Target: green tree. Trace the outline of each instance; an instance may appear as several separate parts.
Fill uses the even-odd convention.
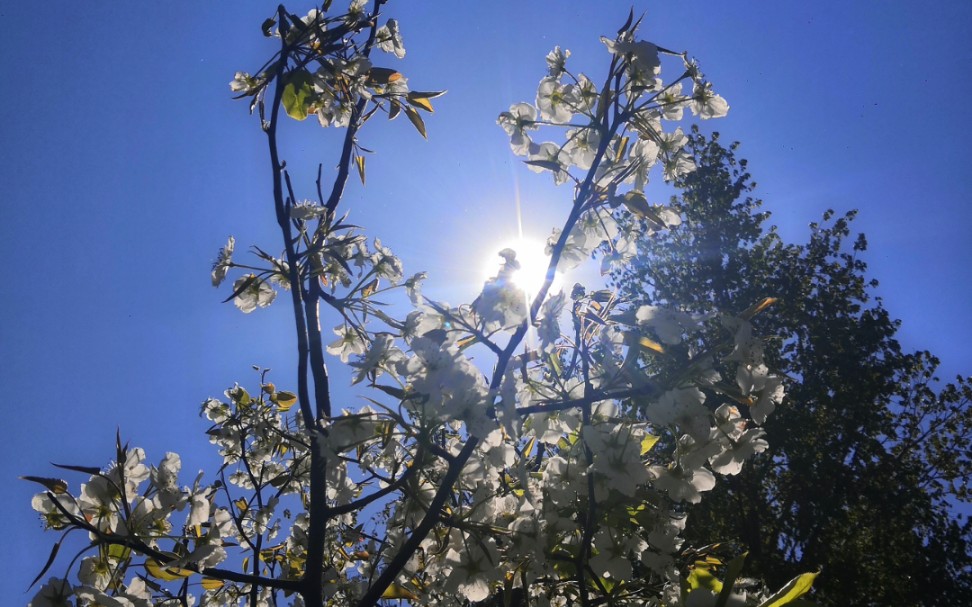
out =
[[[772,296],[778,301],[752,320],[764,342],[766,365],[787,379],[786,399],[765,424],[772,447],[741,473],[718,486],[712,497],[693,509],[686,532],[689,541],[702,542],[717,537],[735,541],[750,552],[748,572],[773,583],[810,568],[824,568],[815,585],[821,604],[862,605],[956,605],[972,597],[972,527],[954,514],[955,504],[968,503],[972,429],[972,385],[967,377],[942,387],[935,374],[939,361],[928,352],[906,353],[894,337],[899,326],[873,292],[878,282],[868,278],[862,255],[868,246],[863,233],[850,240],[853,211],[841,217],[828,210],[820,223],[813,223],[807,244],[785,244],[756,197],[746,161],[735,159],[736,143],[727,148],[695,130],[689,148],[699,169],[676,181],[678,192],[670,204],[686,220],[680,227],[640,239],[638,260],[612,276],[623,295],[651,304],[698,312],[724,310]],[[652,354],[650,364],[663,368],[676,356]],[[713,390],[706,402],[714,407],[730,398]],[[722,373],[730,385],[734,374]]]

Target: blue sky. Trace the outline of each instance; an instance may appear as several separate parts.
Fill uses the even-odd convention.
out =
[[[28,503],[35,487],[14,479],[20,474],[58,475],[47,462],[102,466],[110,459],[115,428],[157,462],[169,450],[183,454],[185,482],[216,461],[205,440],[197,404],[237,382],[254,384],[251,363],[273,368],[278,386],[290,383],[291,322],[283,305],[243,317],[209,282],[209,266],[230,233],[241,251],[253,243],[277,251],[264,140],[256,122],[226,86],[236,70],[254,71],[275,48],[258,33],[274,2],[201,3],[177,2],[121,5],[114,3],[6,3],[0,10],[0,62],[4,79],[0,133],[0,249],[8,276],[0,288],[0,368],[8,432],[0,461],[0,482],[7,484],[0,530],[17,551],[0,580],[0,596],[19,597],[42,564],[54,536],[43,533]],[[972,132],[972,85],[967,74],[972,4],[964,2],[761,2],[639,2],[634,10],[647,12],[643,36],[670,49],[688,49],[732,107],[728,118],[703,125],[742,145],[761,195],[786,239],[802,241],[825,209],[861,209],[855,228],[868,234],[870,271],[891,314],[903,320],[899,337],[907,349],[929,349],[943,359],[943,377],[972,371],[970,293],[972,259],[968,133]],[[391,1],[385,15],[399,18],[408,54],[405,61],[381,60],[405,73],[414,89],[449,89],[427,121],[430,141],[423,141],[405,120],[366,126],[360,142],[378,153],[368,159],[368,187],[352,182],[345,199],[353,220],[404,258],[407,272],[429,270],[428,294],[456,303],[475,298],[485,261],[518,229],[515,201],[519,197],[526,232],[542,239],[566,212],[570,194],[518,164],[494,118],[514,102],[531,101],[553,45],[571,49],[573,67],[594,77],[608,56],[598,38],[620,27],[631,3]],[[287,127],[285,153],[298,190],[310,198],[318,161],[333,167],[337,133],[309,123]],[[290,5],[301,14],[313,5]]]

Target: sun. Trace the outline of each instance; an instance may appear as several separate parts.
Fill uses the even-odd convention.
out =
[[[550,259],[545,250],[546,245],[543,241],[527,237],[510,239],[498,245],[485,262],[483,268],[484,281],[495,276],[503,262],[498,252],[508,248],[516,251],[516,259],[521,267],[513,276],[513,282],[529,294],[535,294],[543,283]],[[561,274],[556,273],[552,290],[556,290],[559,286]]]

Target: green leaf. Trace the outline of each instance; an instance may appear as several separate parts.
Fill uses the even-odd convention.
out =
[[[106,551],[108,557],[120,561],[127,561],[130,557],[132,553],[132,549],[126,546],[119,544],[110,544]]]
[[[301,121],[307,119],[309,103],[313,95],[313,77],[305,70],[299,70],[288,75],[282,96],[281,102],[286,112],[290,117]]]
[[[403,110],[405,111],[406,115],[416,129],[423,137],[427,139],[426,127],[423,120],[416,110],[409,106],[403,106]]]
[[[725,577],[723,581],[723,587],[718,597],[715,607],[725,607],[732,593],[732,589],[736,580],[741,573],[746,559],[748,555],[747,551],[734,558],[728,565]]]
[[[629,141],[629,137],[624,136],[617,147],[617,151],[615,157],[615,162],[620,163],[624,157],[626,152]]]
[[[646,219],[658,228],[665,228],[667,225],[652,206],[647,201],[644,194],[641,192],[633,190],[625,194],[622,200],[625,207],[633,214],[639,217]]]
[[[248,391],[238,385],[229,391],[230,398],[239,406],[246,406],[252,401]]]
[[[647,454],[657,443],[660,439],[660,436],[650,435],[652,434],[648,434],[641,440],[641,448],[640,455],[643,456]]]
[[[413,106],[431,113],[434,112],[433,106],[427,97],[416,96],[411,92],[406,95],[406,101]]]
[[[297,403],[297,396],[291,392],[285,391],[280,391],[275,394],[273,401],[277,404],[278,409],[282,412],[287,412]]]
[[[358,170],[359,175],[362,185],[365,185],[365,157],[358,155],[355,159],[355,163]]]
[[[156,560],[149,558],[144,564],[146,571],[151,577],[167,581],[172,581],[188,577],[195,573],[192,569],[173,567],[165,567]]]
[[[559,356],[554,353],[547,353],[546,357],[548,363],[552,368],[556,377],[561,377],[563,373],[563,370],[561,365]]]
[[[479,341],[479,337],[476,335],[469,335],[462,338],[456,342],[460,352],[464,351]]]
[[[711,572],[704,568],[697,567],[689,573],[686,579],[690,591],[702,588],[718,593],[722,591],[723,585]]]
[[[386,588],[381,597],[382,599],[403,600],[417,600],[419,597],[404,586],[397,583],[393,583]]]
[[[638,336],[638,344],[646,350],[650,350],[656,352],[660,354],[665,354],[665,350],[663,346],[657,342],[648,338],[644,336]]]
[[[798,576],[792,580],[762,603],[758,607],[781,607],[792,603],[811,589],[813,583],[819,572],[814,573],[805,573]]]

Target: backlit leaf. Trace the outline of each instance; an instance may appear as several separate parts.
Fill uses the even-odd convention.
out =
[[[308,115],[308,106],[313,94],[313,80],[310,74],[305,70],[301,70],[288,75],[286,84],[282,95],[281,102],[286,112],[290,117],[301,121],[306,119]]]
[[[716,593],[722,592],[723,584],[714,575],[704,568],[697,567],[689,573],[686,579],[687,584],[690,590],[695,590],[700,588],[709,590]]]
[[[646,349],[651,350],[660,354],[664,354],[665,350],[662,345],[644,336],[640,336],[638,340],[639,345]]]
[[[742,571],[748,552],[744,552],[729,562],[723,582],[724,584],[722,591],[719,594],[715,607],[725,607],[732,593],[732,587]]]
[[[21,476],[20,479],[41,484],[48,489],[51,493],[58,494],[66,493],[68,489],[68,485],[66,481],[60,479],[31,476]]]
[[[643,456],[647,454],[657,443],[660,439],[660,437],[654,435],[648,434],[641,440],[641,450],[640,455]]]
[[[188,577],[196,572],[188,569],[173,567],[164,567],[157,561],[153,559],[147,559],[145,563],[145,568],[148,574],[152,577],[166,581],[172,581]]]
[[[792,603],[811,589],[813,583],[819,572],[815,573],[805,573],[798,576],[789,582],[783,587],[758,606],[760,607],[780,607]]]
[[[431,103],[428,98],[422,97],[415,97],[410,93],[406,95],[406,101],[413,106],[424,110],[430,113],[434,111],[433,107]]]
[[[279,410],[283,412],[289,411],[297,401],[297,396],[291,392],[285,391],[276,392],[275,401]]]
[[[381,599],[417,600],[419,597],[400,584],[393,583],[386,588],[386,589],[383,593]]]
[[[389,68],[373,67],[369,71],[369,80],[371,83],[381,85],[396,81],[403,76],[395,70]]]
[[[359,155],[355,158],[355,162],[358,170],[359,175],[362,185],[366,184],[365,183],[365,158]]]
[[[427,138],[426,128],[423,120],[416,110],[408,106],[402,106],[408,118],[412,123],[418,132],[425,138]]]
[[[224,581],[213,578],[209,578],[207,577],[202,580],[201,584],[204,589],[209,590],[217,590],[223,587]]]

